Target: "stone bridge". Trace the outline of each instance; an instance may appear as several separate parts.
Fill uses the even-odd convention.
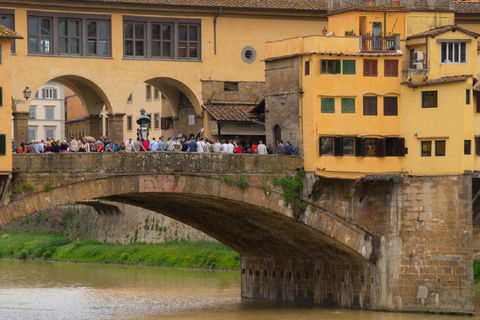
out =
[[[473,274],[471,248],[471,211],[469,225],[465,213],[471,206],[471,175],[439,177],[367,177],[357,181],[326,179],[302,171],[303,161],[302,157],[154,152],[148,153],[106,153],[13,155],[13,176],[4,194],[0,214],[0,225],[48,208],[96,199],[122,202],[158,212],[187,224],[213,237],[242,255],[242,297],[379,310],[407,310],[438,312],[473,313]],[[297,193],[284,177],[302,176],[303,187]],[[453,190],[457,195],[453,198],[444,196]]]

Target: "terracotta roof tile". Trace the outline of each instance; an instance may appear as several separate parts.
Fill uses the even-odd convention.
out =
[[[445,26],[439,27],[431,29],[428,30],[420,33],[411,35],[407,37],[407,40],[415,38],[420,38],[429,36],[434,37],[436,36],[452,30],[456,31],[458,30],[476,37],[480,36],[480,34],[473,32],[455,25],[447,25]]]
[[[321,0],[86,0],[91,2],[110,3],[150,4],[155,5],[178,6],[214,7],[246,8],[254,9],[276,9],[299,10],[321,10],[323,11],[327,9],[327,1]]]
[[[480,1],[455,1],[455,5],[456,13],[459,14],[479,13],[480,13]]]
[[[5,38],[18,39],[22,39],[24,38],[17,33],[8,28],[3,26],[4,25],[0,25],[0,38]]]
[[[203,105],[203,108],[210,114],[211,114],[214,119],[218,121],[226,121],[247,122],[251,122],[254,116],[250,112],[257,106],[253,105],[229,105],[211,104],[209,105]]]
[[[435,79],[428,80],[421,82],[404,82],[401,84],[408,84],[408,87],[413,88],[417,88],[417,87],[448,83],[464,81],[474,76],[472,75],[457,75],[455,76],[448,76]]]

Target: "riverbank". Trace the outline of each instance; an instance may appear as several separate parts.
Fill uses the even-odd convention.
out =
[[[40,259],[66,261],[125,264],[136,265],[205,268],[234,269],[240,269],[240,256],[236,252],[217,242],[201,241],[190,242],[184,241],[172,241],[154,244],[148,244],[136,242],[127,245],[115,244],[105,244],[97,241],[87,240],[73,242],[67,237],[52,234],[30,233],[0,233],[0,258],[33,259]]]

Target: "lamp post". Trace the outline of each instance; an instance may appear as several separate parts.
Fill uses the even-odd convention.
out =
[[[150,122],[151,121],[149,117],[145,115],[146,110],[142,108],[140,111],[141,115],[138,117],[136,121],[139,126],[140,124],[140,128],[137,129],[137,137],[141,140],[148,140],[149,130],[147,126]]]
[[[21,100],[13,99],[13,96],[12,99],[12,105],[22,104],[26,103],[31,96],[31,91],[27,86],[23,91],[23,95],[25,99],[26,100]]]

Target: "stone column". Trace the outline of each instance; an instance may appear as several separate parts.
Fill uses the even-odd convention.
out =
[[[17,146],[19,146],[21,142],[28,142],[28,120],[29,112],[12,112],[13,117],[14,135],[14,139]]]
[[[102,118],[98,115],[90,115],[85,117],[85,136],[91,136],[95,138],[95,139],[99,139],[100,136],[102,136],[101,125]]]
[[[123,130],[124,128],[123,123],[123,119],[125,115],[125,113],[109,113],[108,116],[108,125],[109,137],[113,142],[120,143],[124,141]]]

